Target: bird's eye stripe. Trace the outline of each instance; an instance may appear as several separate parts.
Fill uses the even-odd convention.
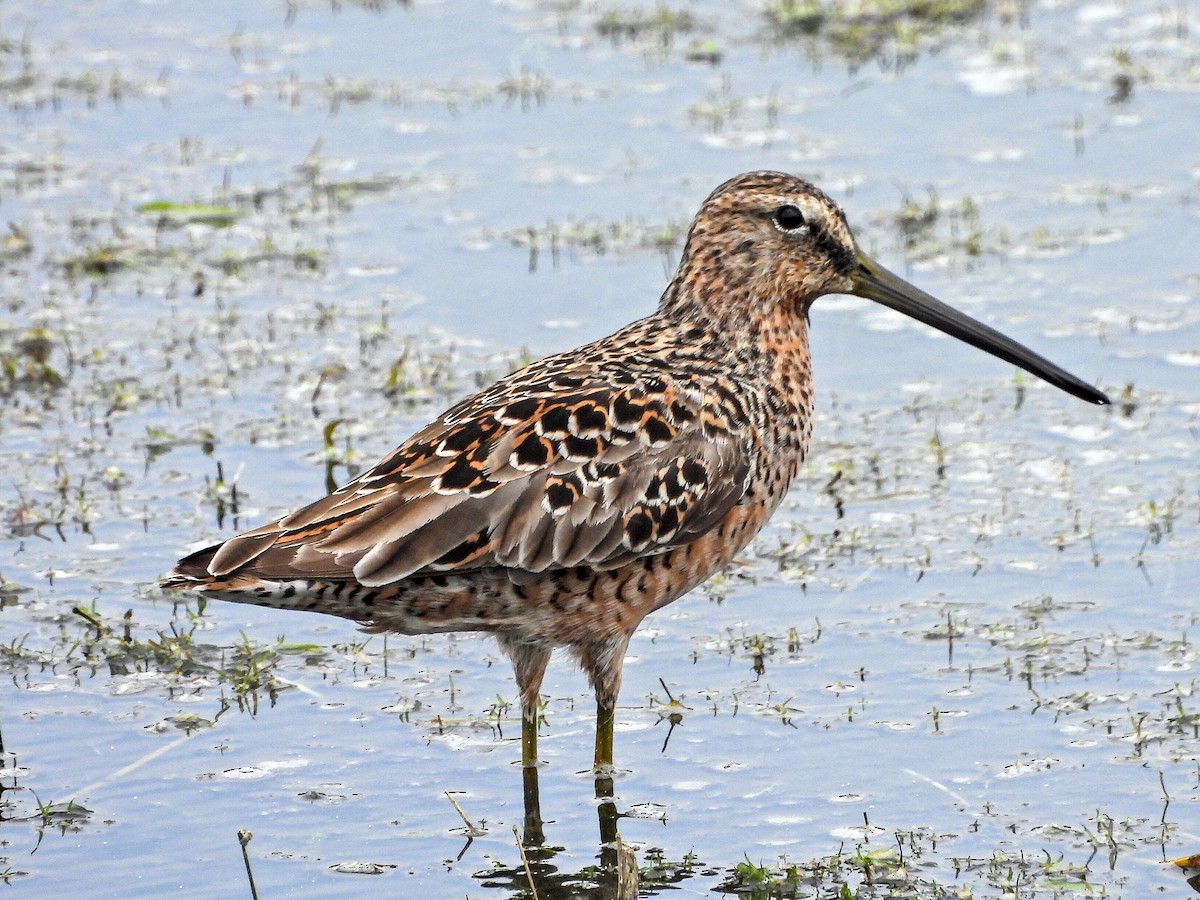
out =
[[[803,215],[799,209],[795,206],[790,204],[786,204],[779,207],[774,214],[774,221],[781,228],[786,231],[791,231],[799,229],[805,225],[805,220]]]

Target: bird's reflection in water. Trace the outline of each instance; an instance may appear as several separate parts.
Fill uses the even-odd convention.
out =
[[[551,898],[593,898],[607,900],[626,900],[678,882],[691,876],[690,866],[675,867],[667,877],[656,877],[652,885],[640,885],[637,858],[633,848],[623,842],[618,831],[619,815],[612,774],[597,774],[594,782],[598,824],[599,843],[595,863],[575,871],[562,871],[554,861],[563,848],[548,845],[540,805],[538,768],[526,765],[523,770],[524,828],[521,838],[520,858],[515,865],[481,872],[476,876],[484,886],[497,888],[520,895],[535,896],[540,900]]]

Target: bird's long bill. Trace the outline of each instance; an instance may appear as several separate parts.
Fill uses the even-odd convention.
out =
[[[991,328],[950,307],[912,285],[864,255],[859,251],[856,260],[856,271],[851,277],[853,286],[851,293],[880,303],[1019,367],[1076,397],[1095,404],[1107,405],[1111,402],[1106,395],[1038,354]]]

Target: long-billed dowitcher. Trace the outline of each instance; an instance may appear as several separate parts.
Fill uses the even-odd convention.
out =
[[[811,433],[814,398],[807,335],[810,306],[822,294],[852,294],[881,303],[1001,358],[1088,402],[1107,405],[1107,396],[1009,338],[935,300],[862,254],[840,209],[818,188],[788,174],[752,171],[724,183],[705,200],[690,228],[682,258],[654,313],[598,341],[539,360],[453,406],[369,470],[333,493],[293,513],[182,559],[162,584],[240,602],[333,614],[362,623],[372,630],[414,634],[477,630],[493,633],[512,660],[522,708],[522,763],[536,764],[537,698],[552,648],[564,645],[574,654],[594,689],[598,708],[594,761],[598,772],[611,769],[614,715],[627,643],[646,615],[673,601],[727,565],[772,515],[798,471]]]

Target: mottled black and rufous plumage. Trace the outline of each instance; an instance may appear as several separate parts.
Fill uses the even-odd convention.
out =
[[[729,180],[707,197],[691,227],[679,266],[654,313],[599,341],[536,361],[448,410],[368,471],[332,494],[282,518],[184,558],[162,584],[240,602],[329,613],[404,635],[465,630],[492,632],[513,659],[524,711],[523,762],[535,763],[537,695],[552,647],[567,646],[587,674],[598,699],[596,765],[612,765],[612,717],[628,639],[646,615],[682,595],[727,565],[772,515],[798,471],[812,428],[813,390],[807,334],[810,305],[823,294],[848,293],[879,301],[1024,368],[1082,399],[1106,404],[1104,395],[1011,340],[943,305],[868,259],[857,247],[841,210],[816,187],[787,174],[754,171]]]

